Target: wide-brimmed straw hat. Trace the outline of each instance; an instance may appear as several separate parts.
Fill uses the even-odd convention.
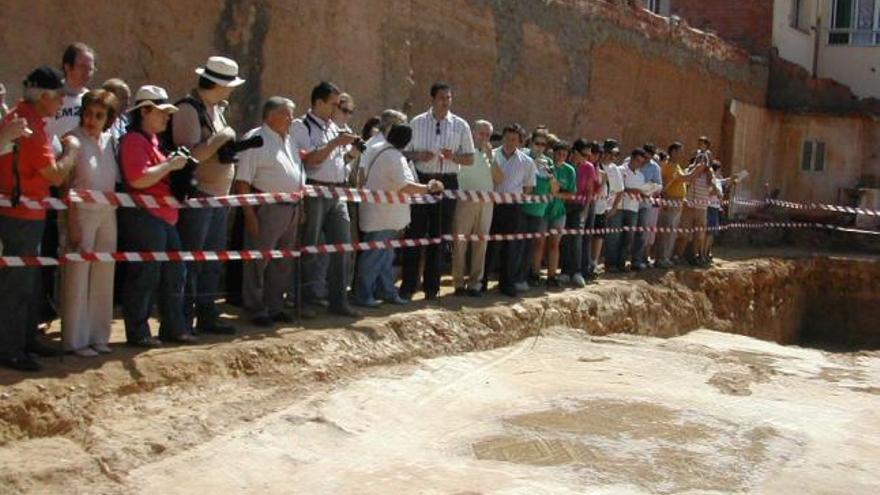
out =
[[[128,109],[128,113],[141,108],[151,106],[166,112],[171,113],[177,112],[178,108],[169,102],[168,96],[166,90],[162,87],[151,85],[146,85],[139,88],[136,93],[134,99],[134,106]]]
[[[195,69],[196,74],[224,87],[237,87],[246,81],[238,77],[239,67],[235,61],[225,57],[219,56],[211,56],[204,66]]]

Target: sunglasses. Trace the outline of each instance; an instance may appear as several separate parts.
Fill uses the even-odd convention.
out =
[[[438,122],[440,121],[436,122],[436,135],[438,135],[438,137],[441,133],[440,122]]]

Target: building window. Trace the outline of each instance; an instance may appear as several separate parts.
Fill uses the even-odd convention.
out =
[[[647,9],[655,13],[660,15],[667,16],[670,14],[670,0],[647,0],[646,5]]]
[[[825,162],[826,146],[823,141],[807,140],[803,144],[801,159],[801,170],[807,172],[821,172],[825,170]]]
[[[828,43],[832,45],[875,46],[880,45],[880,0],[834,0],[832,4],[831,21],[828,39]]]

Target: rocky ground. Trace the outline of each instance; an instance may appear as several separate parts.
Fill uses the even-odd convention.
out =
[[[437,304],[416,303],[405,313],[392,314],[380,308],[358,322],[325,318],[301,327],[262,332],[248,328],[236,339],[208,338],[197,347],[160,349],[137,353],[117,345],[112,356],[96,361],[67,357],[36,378],[0,371],[0,493],[134,493],[155,487],[143,493],[168,493],[174,490],[160,483],[186,476],[197,485],[179,483],[181,487],[207,486],[216,478],[202,463],[225,469],[228,457],[198,457],[236,432],[252,432],[282,411],[301,406],[306,398],[327,397],[377,373],[408,373],[393,365],[426,366],[420,359],[505,348],[528,340],[551,341],[538,336],[552,327],[574,328],[581,339],[623,333],[669,338],[703,327],[787,344],[798,341],[805,317],[819,300],[831,301],[828,291],[864,306],[868,314],[879,299],[880,264],[873,260],[816,258],[742,260],[733,252],[713,270],[681,270],[612,277],[584,290],[535,295],[514,302],[493,297],[478,301],[444,298]],[[703,383],[716,394],[749,404],[753,392],[773,378],[765,358],[748,353],[728,358],[738,362],[689,378]],[[828,383],[845,382],[849,401],[873,399],[879,383],[859,360],[875,358],[845,353],[827,358],[859,361],[856,369],[830,365],[816,371]],[[496,411],[497,418],[522,416],[527,411],[564,417],[550,421],[564,423],[603,408],[620,408],[621,397],[588,393],[560,410],[555,399],[520,410]],[[263,473],[256,464],[245,470],[253,484],[230,485],[223,493],[272,488],[271,480],[289,481],[276,465]],[[535,464],[532,460],[505,459],[505,439],[472,442],[470,453],[488,462]],[[698,422],[718,425],[736,444],[748,448],[751,431],[738,429],[736,420],[713,413]],[[648,396],[640,397],[649,415],[679,417],[682,406]],[[310,425],[325,426],[323,416],[306,416],[286,434],[296,437]],[[650,492],[689,486],[690,482],[644,483],[632,481]],[[202,465],[189,471],[176,464],[191,454]],[[785,446],[804,440],[794,433],[780,435]],[[731,480],[729,486],[753,486],[760,479]],[[254,448],[236,452],[216,450],[243,460]],[[815,390],[832,398],[844,392],[833,388]],[[468,490],[493,491],[478,483]],[[339,466],[323,474],[336,476]],[[287,460],[300,463],[291,451]],[[572,463],[584,463],[580,453]],[[649,348],[663,342],[646,341]]]

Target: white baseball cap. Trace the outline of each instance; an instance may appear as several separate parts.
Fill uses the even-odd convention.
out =
[[[178,108],[169,102],[168,96],[165,89],[161,87],[152,85],[147,85],[139,87],[134,97],[134,105],[127,111],[130,112],[140,108],[150,106],[155,107],[165,112],[172,113],[176,112]]]
[[[195,69],[195,73],[221,86],[228,87],[237,87],[246,81],[238,77],[239,67],[235,61],[225,57],[219,56],[211,56],[204,66]]]

